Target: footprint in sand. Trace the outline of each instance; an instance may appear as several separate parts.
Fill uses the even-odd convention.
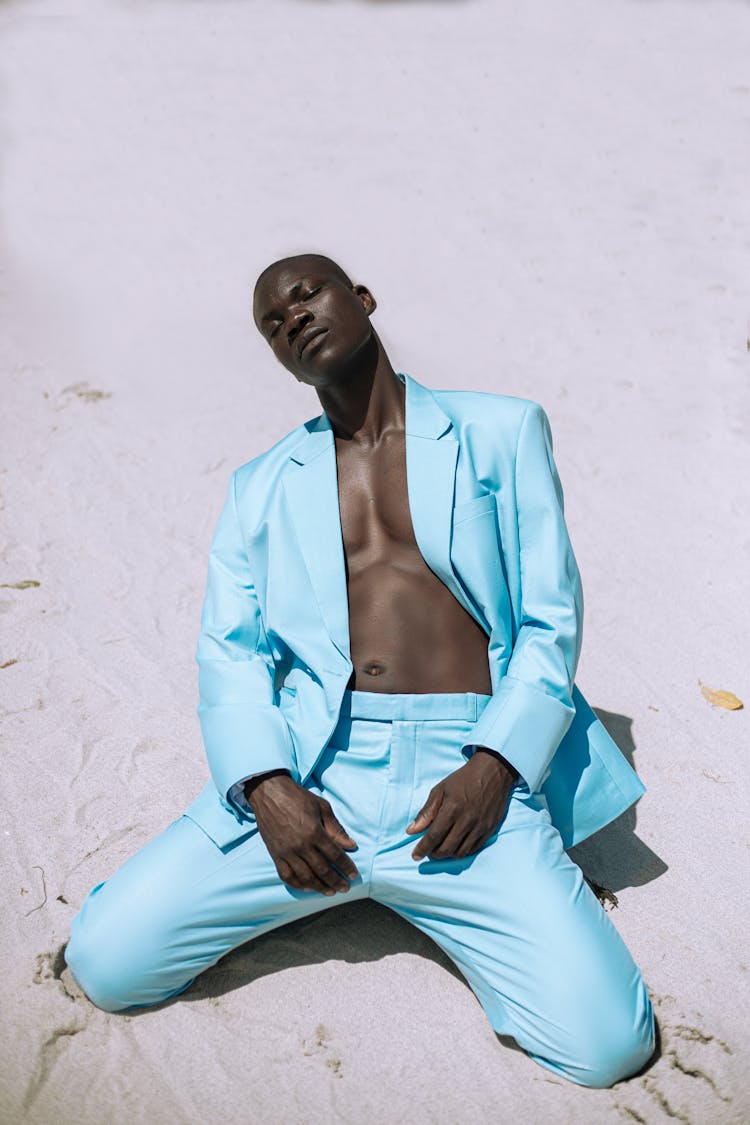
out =
[[[75,981],[67,966],[64,956],[65,945],[61,945],[56,951],[39,954],[36,958],[36,967],[32,979],[33,984],[44,984],[48,982],[52,982],[59,986],[64,994],[73,1001],[86,1000],[85,995]]]
[[[640,1078],[631,1079],[626,1088],[626,1096],[617,1102],[617,1108],[625,1120],[657,1125],[661,1121],[677,1121],[689,1125],[704,1121],[719,1125],[740,1120],[729,1089],[734,1052],[732,1047],[704,1024],[700,1013],[687,1013],[677,1009],[673,997],[653,997],[661,1035],[661,1056]]]
[[[72,395],[86,402],[94,402],[111,397],[111,392],[106,392],[90,387],[87,381],[83,381],[64,388],[61,393],[64,395]]]
[[[341,1059],[331,1052],[329,1046],[331,1037],[324,1024],[319,1024],[316,1028],[314,1036],[310,1040],[302,1039],[303,1054],[308,1057],[320,1057],[326,1066],[338,1079],[343,1077]]]

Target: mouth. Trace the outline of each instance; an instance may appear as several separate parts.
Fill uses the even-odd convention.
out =
[[[327,332],[327,329],[322,327],[317,327],[308,330],[301,337],[297,352],[298,358],[299,358],[311,343]]]

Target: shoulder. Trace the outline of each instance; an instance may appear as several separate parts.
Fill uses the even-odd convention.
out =
[[[517,440],[525,421],[535,419],[546,420],[546,414],[541,404],[534,400],[526,397],[479,391],[451,389],[431,391],[441,408],[454,424],[459,433],[468,437],[486,434],[496,441],[502,435],[513,441]]]
[[[238,494],[252,484],[253,488],[263,481],[269,481],[277,476],[280,470],[286,466],[290,454],[296,445],[308,434],[320,417],[319,415],[295,427],[265,450],[237,467],[232,474]]]

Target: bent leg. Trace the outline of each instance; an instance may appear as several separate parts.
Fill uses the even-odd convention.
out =
[[[581,1085],[607,1087],[639,1070],[654,1052],[654,1015],[645,985],[628,949],[583,878],[582,873],[564,852],[559,832],[552,826],[544,799],[520,783],[512,792],[507,815],[500,829],[477,855],[462,859],[413,861],[410,856],[416,837],[378,858],[377,877],[373,879],[372,895],[430,935],[460,968],[498,1033],[509,1034],[542,1066]]]
[[[93,888],[73,921],[65,958],[77,983],[97,1006],[111,1012],[157,1004],[185,990],[198,975],[232,949],[280,925],[334,905],[343,899],[289,889],[281,880],[258,831],[224,852],[189,818],[181,816],[124,863],[112,877]]]

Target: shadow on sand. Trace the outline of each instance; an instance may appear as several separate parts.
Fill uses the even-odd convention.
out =
[[[646,844],[636,834],[637,806],[633,806],[614,821],[581,843],[570,849],[569,855],[581,868],[587,878],[612,892],[616,892],[628,887],[642,886],[658,878],[668,870],[667,864]],[[635,745],[632,735],[632,718],[596,708],[592,708],[633,769]]]

